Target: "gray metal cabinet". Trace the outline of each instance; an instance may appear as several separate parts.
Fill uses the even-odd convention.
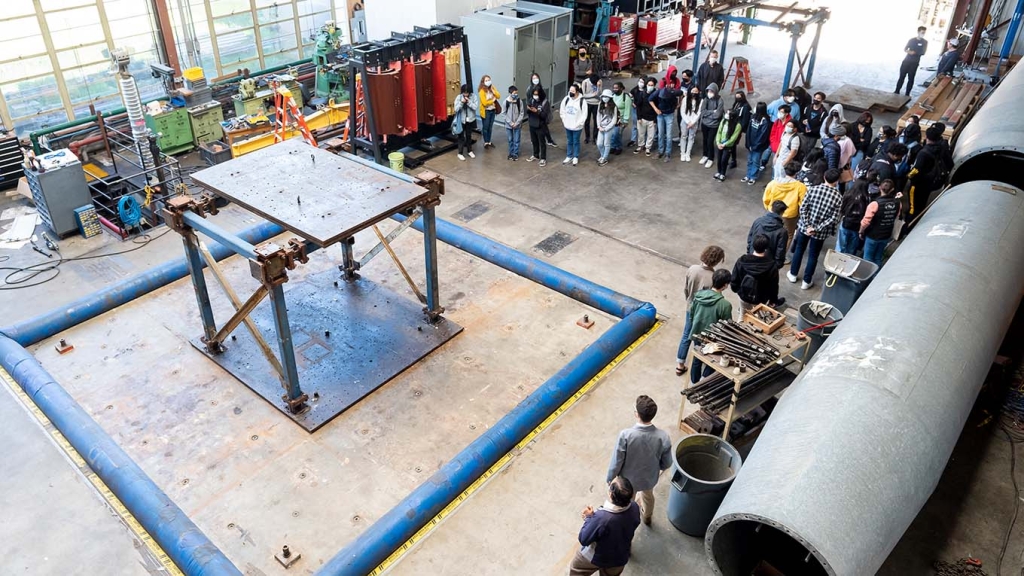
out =
[[[38,212],[43,222],[59,237],[64,237],[78,230],[74,210],[79,207],[92,205],[91,195],[87,186],[82,164],[68,149],[62,149],[40,156],[39,160],[47,169],[41,172],[32,167],[24,172]]]
[[[476,79],[488,74],[504,98],[510,85],[516,85],[524,99],[530,84],[530,76],[535,72],[539,75],[554,110],[568,91],[570,34],[572,29],[572,9],[527,2],[517,2],[463,16],[461,22],[469,38],[471,62]]]

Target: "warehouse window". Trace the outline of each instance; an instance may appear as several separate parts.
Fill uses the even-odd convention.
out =
[[[144,99],[159,95],[160,85],[149,73],[149,64],[159,61],[154,22],[148,0],[3,0],[4,9],[0,17],[0,121],[5,126],[13,126],[19,135],[88,115],[94,110],[108,111],[122,106],[117,83],[110,70],[109,51],[115,47],[127,47],[132,56],[131,70],[136,77]]]
[[[171,0],[170,4],[176,42],[183,66],[201,66],[209,79],[233,74],[239,69],[248,69],[252,72],[311,57],[317,31],[328,20],[341,21],[336,16],[336,4],[345,4],[332,0],[188,0]],[[337,16],[342,16],[343,8],[338,10]]]

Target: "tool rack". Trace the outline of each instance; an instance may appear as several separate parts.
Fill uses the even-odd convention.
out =
[[[729,429],[734,421],[752,411],[792,384],[793,378],[782,378],[747,397],[740,399],[739,395],[744,385],[767,367],[758,367],[747,365],[747,370],[738,374],[734,373],[734,366],[724,367],[719,362],[721,355],[708,355],[701,352],[699,346],[694,342],[692,354],[707,366],[733,382],[734,387],[728,408],[722,411],[709,413],[723,419],[725,425],[721,435],[724,440],[728,440]],[[776,331],[780,338],[776,340],[774,335],[766,336],[781,353],[777,361],[796,360],[789,366],[797,366],[797,372],[802,371],[811,340],[808,336],[803,340],[796,339],[797,329],[788,322]],[[698,433],[684,422],[686,408],[690,401],[683,395],[678,418],[680,431],[692,434]],[[802,349],[803,353],[799,356],[794,355]],[[741,322],[754,328],[748,321]]]

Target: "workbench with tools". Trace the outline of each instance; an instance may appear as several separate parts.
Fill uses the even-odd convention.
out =
[[[810,339],[787,321],[784,315],[768,307],[759,306],[744,315],[744,321],[720,320],[701,333],[692,335],[694,357],[713,370],[713,374],[681,392],[683,396],[679,414],[679,427],[684,432],[720,435],[725,440],[748,433],[754,426],[731,432],[734,422],[758,409],[791,384],[802,367]],[[688,404],[698,409],[686,416]]]

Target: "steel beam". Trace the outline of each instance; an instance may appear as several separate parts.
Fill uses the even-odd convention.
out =
[[[268,290],[266,286],[260,286],[236,311],[234,315],[224,324],[210,342],[218,347],[230,333],[234,331],[249,315],[256,307],[268,295]]]
[[[792,36],[791,48],[787,59],[787,63],[780,95],[785,95],[786,90],[790,87],[792,80],[792,75],[795,58],[796,59],[797,55],[799,35],[794,33]]]
[[[437,234],[435,210],[433,206],[427,206],[423,208],[422,225],[424,237],[425,266],[426,270],[426,304],[425,313],[431,322],[435,321],[444,311],[439,304],[438,265],[437,260]]]
[[[214,224],[209,220],[198,215],[192,212],[184,212],[181,217],[185,223],[192,228],[199,231],[238,254],[250,260],[255,260],[257,257],[254,246],[237,235],[227,231]]]
[[[362,268],[381,252],[385,249],[385,245],[393,242],[399,235],[410,227],[422,214],[422,208],[416,208],[416,210],[402,223],[389,233],[361,258],[358,262],[359,268]]]
[[[285,379],[285,393],[282,398],[291,405],[293,412],[298,412],[305,407],[301,403],[301,399],[304,395],[300,387],[292,338],[283,288],[283,284],[277,284],[270,289],[270,297],[273,308],[273,313],[281,360],[284,369]]]
[[[344,279],[350,281],[355,280],[358,276],[356,272],[359,266],[354,257],[353,245],[354,239],[352,238],[341,239],[340,246],[342,251],[343,263],[340,267],[343,274]]]
[[[700,55],[703,38],[703,30],[705,19],[698,19],[696,34],[696,39],[693,51],[693,56],[692,69],[695,75],[699,69],[700,63]]]
[[[215,353],[219,351],[215,343],[216,326],[207,286],[203,272],[203,263],[199,247],[199,240],[193,230],[185,230],[182,234],[183,243],[189,272],[195,293],[204,329],[205,341],[208,346],[214,346],[209,350]]]

